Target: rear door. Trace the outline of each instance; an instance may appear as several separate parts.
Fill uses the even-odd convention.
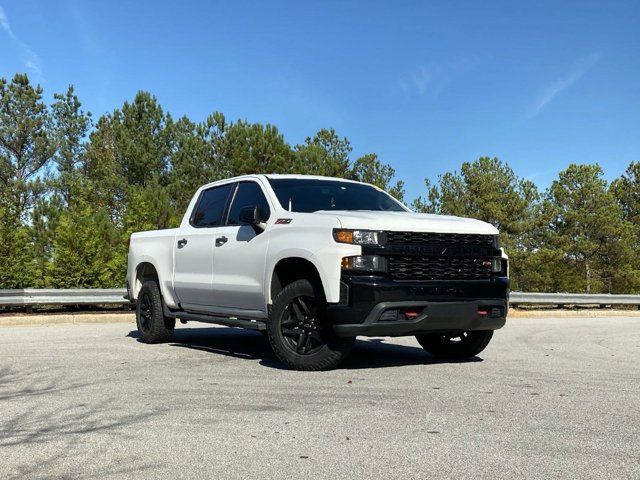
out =
[[[188,225],[182,226],[175,238],[174,251],[174,289],[183,309],[188,310],[203,310],[202,306],[210,306],[214,304],[213,287],[213,271],[215,240],[225,223],[227,206],[235,184],[227,184],[206,189],[202,191],[193,211]]]
[[[247,311],[247,315],[257,312],[265,313],[264,279],[268,241],[268,228],[264,231],[256,231],[252,225],[240,225],[239,216],[241,208],[256,205],[260,207],[268,224],[273,209],[266,197],[260,184],[255,181],[243,181],[238,183],[233,194],[225,224],[219,231],[214,253],[213,287],[216,305],[222,309],[243,310]]]

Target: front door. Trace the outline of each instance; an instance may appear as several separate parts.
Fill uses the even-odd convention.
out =
[[[217,306],[225,309],[244,310],[248,313],[258,311],[266,313],[266,305],[264,289],[265,279],[266,258],[268,243],[268,232],[256,230],[250,225],[241,225],[239,219],[240,208],[258,205],[262,209],[263,218],[269,219],[271,209],[260,185],[253,181],[244,181],[238,183],[230,205],[226,225],[217,232],[214,250],[213,288]]]

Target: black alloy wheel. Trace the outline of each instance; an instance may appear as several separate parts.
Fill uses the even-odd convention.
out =
[[[150,280],[144,283],[139,291],[136,306],[136,321],[141,340],[146,343],[160,343],[169,341],[174,333],[175,325],[175,318],[164,317],[162,294],[156,281]]]
[[[349,353],[356,338],[336,336],[326,317],[326,304],[321,287],[304,278],[288,284],[275,296],[267,328],[267,335],[271,346],[278,359],[288,367],[296,370],[315,371],[335,368]]]
[[[152,321],[153,316],[151,298],[149,293],[144,292],[139,299],[140,305],[140,324],[141,330],[145,331],[149,331],[153,320]]]
[[[322,327],[317,315],[317,306],[314,299],[310,297],[300,296],[293,299],[288,305],[285,310],[286,319],[281,322],[281,331],[287,346],[299,355],[310,355],[320,350],[324,344],[322,336]]]

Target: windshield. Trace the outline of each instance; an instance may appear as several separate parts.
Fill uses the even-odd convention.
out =
[[[344,210],[355,211],[359,210],[372,211],[395,211],[402,212],[407,210],[387,193],[365,184],[327,180],[303,179],[269,179],[273,189],[283,208],[290,211],[310,213],[321,210]]]

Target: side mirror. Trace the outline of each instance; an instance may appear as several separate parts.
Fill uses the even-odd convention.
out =
[[[264,221],[263,217],[262,210],[258,205],[254,205],[241,208],[239,215],[239,220],[241,224],[247,224],[264,230]]]

